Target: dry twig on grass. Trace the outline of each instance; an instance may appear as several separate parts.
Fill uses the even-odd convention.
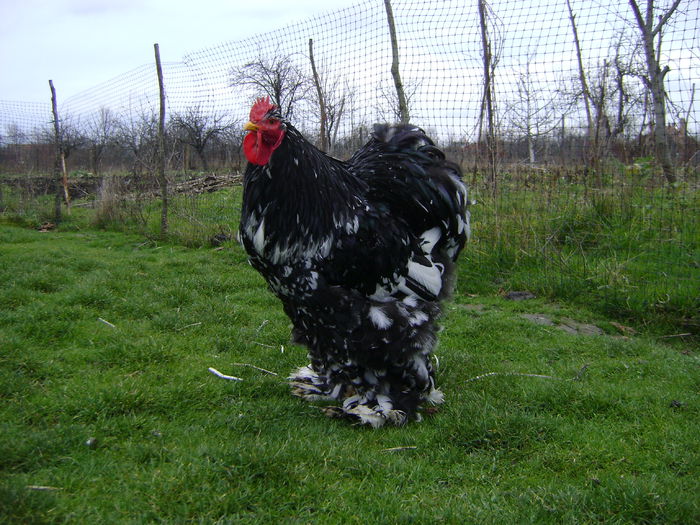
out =
[[[114,329],[116,329],[116,326],[108,321],[105,320],[105,319],[98,317],[98,321],[99,321]]]
[[[216,376],[226,380],[243,381],[243,380],[244,379],[233,376],[226,375],[211,367],[210,366],[207,370]]]

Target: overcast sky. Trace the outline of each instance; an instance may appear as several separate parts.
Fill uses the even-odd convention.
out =
[[[185,53],[232,40],[237,40],[276,29],[321,13],[355,4],[353,0],[101,0],[0,0],[0,100],[43,101],[50,99],[48,80],[53,80],[62,100],[143,64],[153,62],[153,43],[159,43],[162,61],[179,61]]]

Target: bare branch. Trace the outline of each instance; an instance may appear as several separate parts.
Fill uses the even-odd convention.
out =
[[[662,15],[660,15],[658,24],[654,28],[651,32],[652,36],[656,36],[660,31],[674,12],[678,7],[682,0],[675,0],[671,7]]]
[[[629,0],[630,5],[638,25],[641,28],[645,28],[646,26],[645,22],[642,17],[641,13],[637,4],[636,0]]]
[[[320,115],[320,128],[319,132],[320,136],[319,148],[323,151],[327,151],[328,147],[327,141],[326,124],[327,115],[326,114],[325,98],[323,94],[319,77],[314,58],[313,49],[313,39],[309,39],[309,56],[311,64],[314,84],[317,92]]]

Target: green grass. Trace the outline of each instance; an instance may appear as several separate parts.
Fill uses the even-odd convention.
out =
[[[328,419],[312,406],[290,396],[282,377],[305,362],[304,350],[289,343],[289,321],[235,244],[219,251],[155,243],[134,235],[86,230],[43,233],[0,224],[0,520],[9,523],[496,523],[697,523],[700,519],[700,363],[696,349],[681,343],[671,348],[645,335],[620,339],[604,315],[571,302],[508,302],[493,294],[471,296],[480,285],[466,270],[442,323],[438,380],[448,400],[438,413],[405,428],[367,429]],[[604,327],[605,336],[570,335],[552,326],[537,326],[519,316],[524,312],[548,314],[554,320],[567,317]],[[240,382],[224,381],[206,372],[209,366],[244,379]],[[280,374],[276,377],[235,363],[248,363]]]
[[[638,328],[659,334],[690,333],[700,336],[700,190],[691,187],[649,190],[640,185],[595,191],[574,185],[557,186],[548,193],[544,182],[542,187],[513,189],[506,188],[496,201],[487,196],[473,210],[474,233],[471,246],[465,253],[469,263],[462,266],[462,278],[473,282],[481,293],[492,293],[496,290],[528,290],[552,299],[571,301]]]

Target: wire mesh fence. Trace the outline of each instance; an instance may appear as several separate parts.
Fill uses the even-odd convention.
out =
[[[650,133],[655,117],[640,33],[629,5],[619,2],[549,0],[534,3],[501,1],[490,4],[449,0],[423,2],[393,1],[400,56],[399,67],[412,121],[428,131],[443,144],[462,148],[464,159],[478,157],[478,146],[486,132],[484,76],[489,76],[498,160],[506,162],[584,162],[586,153],[627,163],[650,152]],[[220,127],[242,123],[253,98],[266,91],[284,105],[285,113],[314,140],[319,140],[319,97],[313,85],[310,61],[310,39],[328,116],[329,150],[342,154],[364,139],[368,128],[376,121],[398,120],[397,97],[391,72],[392,53],[384,2],[367,0],[357,5],[250,38],[188,53],[180,62],[164,63],[169,116],[200,117],[207,129],[215,119]],[[74,168],[124,168],[117,157],[92,167],[84,156],[89,145],[111,142],[120,128],[132,128],[158,111],[158,89],[154,64],[146,64],[62,101],[59,113],[67,140],[76,141]],[[683,1],[656,36],[660,68],[670,68],[664,78],[668,131],[676,165],[697,164],[698,110],[694,100],[700,67],[700,37],[697,32],[700,5]],[[49,104],[0,101],[0,127],[3,149],[45,141],[52,118]],[[238,167],[237,155],[217,155],[217,144],[207,144],[212,167]],[[25,166],[4,154],[3,169],[46,170],[46,162]],[[224,143],[225,147],[235,146],[236,133]],[[489,62],[485,65],[484,46],[488,46]],[[477,7],[486,6],[483,22]]]
[[[700,111],[695,100],[700,74],[700,3],[682,0],[658,5],[653,13],[633,10],[633,3],[592,0],[495,1],[487,2],[393,0],[391,4],[398,48],[393,50],[386,1],[365,0],[345,9],[327,12],[290,26],[188,53],[180,61],[163,63],[167,104],[167,171],[175,190],[172,230],[196,243],[231,234],[237,222],[236,193],[214,191],[235,182],[245,162],[241,154],[242,127],[254,98],[266,93],[308,138],[336,157],[346,158],[366,140],[374,122],[406,118],[425,129],[462,167],[477,204],[474,208],[475,234],[470,253],[475,262],[509,271],[536,256],[546,261],[542,288],[571,288],[569,280],[559,285],[546,278],[549,267],[629,302],[644,287],[643,299],[661,309],[673,307],[674,299],[698,308],[698,271]],[[146,64],[62,101],[59,88],[60,144],[75,197],[96,210],[96,223],[137,225],[147,231],[156,209],[157,185],[153,177],[159,94],[155,64]],[[6,212],[36,214],[56,190],[43,178],[54,170],[56,151],[50,104],[0,101],[0,171],[5,175],[0,205]],[[637,268],[640,258],[621,257],[622,243],[644,245],[644,260],[660,262],[656,270]]]

